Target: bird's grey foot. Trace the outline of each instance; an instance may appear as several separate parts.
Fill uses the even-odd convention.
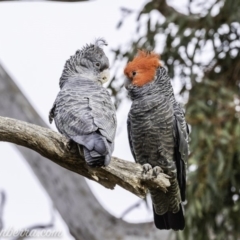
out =
[[[148,163],[142,165],[143,167],[143,171],[145,174],[152,169],[152,166]]]
[[[163,169],[159,166],[155,166],[153,169],[153,176],[157,177],[159,174],[163,172]]]
[[[70,151],[71,151],[74,145],[74,141],[71,139],[69,139],[66,145],[66,146],[69,152]]]
[[[83,146],[78,144],[76,144],[77,146],[78,151],[80,155],[80,156],[84,157],[84,153]]]
[[[152,179],[153,177],[153,170],[152,166],[148,163],[144,164],[143,165],[143,177],[146,179]]]
[[[156,178],[159,174],[163,172],[163,170],[160,166],[156,166],[152,168],[152,166],[148,163],[147,163],[143,165],[143,174],[145,179],[151,179]]]

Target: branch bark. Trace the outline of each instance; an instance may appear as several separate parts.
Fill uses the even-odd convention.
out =
[[[38,0],[39,2],[42,1],[46,1],[61,2],[66,2],[69,3],[67,2],[73,3],[74,2],[78,2],[91,1],[89,0]],[[14,1],[14,2],[18,1],[16,2],[31,2],[31,0],[4,0],[0,0],[0,2],[6,2],[4,1],[13,2]]]
[[[126,161],[116,158],[112,158],[111,164],[109,166],[100,168],[91,168],[86,165],[83,157],[79,153],[75,145],[69,152],[68,147],[68,139],[62,135],[49,129],[14,119],[4,117],[0,117],[0,141],[4,141],[14,143],[31,149],[61,166],[99,183],[108,188],[113,189],[116,184],[120,186],[142,198],[145,197],[148,188],[158,188],[165,192],[170,185],[167,175],[163,173],[159,174],[157,178],[149,179],[144,177],[142,173],[142,166],[138,164]]]

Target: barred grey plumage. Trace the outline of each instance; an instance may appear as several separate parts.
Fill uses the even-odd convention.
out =
[[[83,151],[85,159],[88,165],[95,167],[98,166],[108,165],[110,161],[114,146],[114,141],[116,129],[116,119],[115,108],[111,101],[111,98],[109,93],[102,85],[109,77],[108,73],[109,63],[108,59],[100,47],[102,45],[106,45],[105,39],[97,39],[95,44],[86,45],[66,62],[60,81],[60,91],[54,103],[49,115],[49,119],[51,124],[53,117],[57,128],[61,133],[79,145],[83,145]],[[81,149],[79,146],[79,150],[81,153]]]
[[[134,77],[138,75],[144,75],[144,71],[147,71],[147,62],[145,66],[138,58],[135,63],[130,63],[129,69],[125,69],[125,73],[132,81],[126,87],[133,102],[129,113],[127,123],[130,147],[136,162],[142,164],[147,171],[152,167],[154,172],[158,172],[160,167],[167,174],[171,176],[170,181],[171,185],[166,193],[157,190],[149,189],[153,204],[155,225],[160,229],[173,229],[178,230],[184,228],[184,218],[182,210],[181,202],[185,200],[186,176],[186,165],[188,154],[188,130],[183,111],[179,104],[176,102],[170,80],[165,69],[161,66],[154,70],[155,76],[153,80],[149,78],[149,82],[141,86],[133,84]],[[140,53],[148,62],[147,54]]]

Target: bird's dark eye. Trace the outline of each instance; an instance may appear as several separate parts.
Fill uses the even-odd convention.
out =
[[[134,77],[136,75],[136,71],[133,71],[132,74]]]
[[[100,63],[95,63],[95,66],[100,67]]]

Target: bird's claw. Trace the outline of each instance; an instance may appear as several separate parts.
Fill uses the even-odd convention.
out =
[[[144,174],[148,174],[146,173],[149,172],[152,168],[152,166],[148,163],[144,164],[143,165],[143,170]]]
[[[157,177],[159,174],[163,172],[163,169],[159,166],[155,166],[153,169],[153,176]]]
[[[144,177],[145,179],[149,179],[156,178],[159,174],[163,172],[163,170],[160,166],[156,166],[152,168],[152,166],[148,163],[144,164],[143,165],[143,171]]]
[[[152,179],[153,177],[153,171],[152,166],[148,163],[144,164],[143,165],[143,177],[146,179]]]
[[[71,139],[69,139],[66,145],[66,146],[69,152],[70,151],[71,151],[74,145],[74,141]]]

